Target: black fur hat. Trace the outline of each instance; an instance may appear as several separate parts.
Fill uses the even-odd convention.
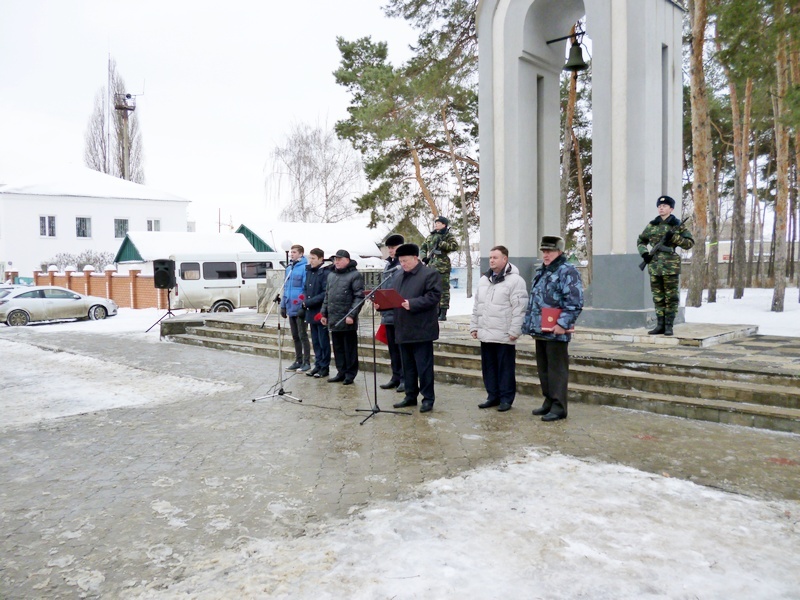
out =
[[[675,207],[675,200],[669,196],[663,195],[658,198],[657,201],[656,205],[657,207],[662,204],[668,204],[673,210]]]
[[[402,245],[405,241],[403,236],[399,234],[390,234],[386,239],[384,243],[386,247],[393,247]]]
[[[399,246],[396,251],[395,254],[396,257],[409,256],[419,256],[419,248],[416,244],[410,243],[406,243]]]
[[[446,227],[449,226],[449,219],[446,217],[440,215],[433,221],[435,222],[439,222],[445,225]]]

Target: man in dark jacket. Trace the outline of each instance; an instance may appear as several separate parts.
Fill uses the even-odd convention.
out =
[[[305,296],[303,303],[306,313],[306,322],[310,324],[311,337],[315,359],[314,369],[306,372],[306,376],[312,376],[317,378],[328,377],[331,354],[330,339],[327,327],[321,323],[321,309],[325,297],[328,275],[331,269],[324,265],[324,253],[320,248],[315,248],[310,251],[308,259],[309,263],[306,269]]]
[[[438,272],[422,264],[419,258],[419,247],[414,244],[404,244],[397,248],[396,255],[404,271],[393,282],[394,288],[404,299],[401,307],[393,309],[396,340],[400,348],[404,375],[405,397],[401,402],[394,404],[395,409],[417,405],[417,397],[420,392],[423,398],[420,412],[424,413],[432,410],[435,399],[434,384],[434,372],[433,341],[439,338],[439,304],[442,294],[442,282]]]
[[[345,250],[338,250],[332,258],[335,267],[328,277],[326,293],[321,312],[321,323],[329,327],[337,371],[336,375],[328,379],[330,383],[341,382],[345,385],[352,385],[358,372],[358,314],[363,306],[364,282],[362,275],[356,270],[357,262],[350,259],[350,254]]]
[[[310,346],[302,303],[304,294],[307,260],[304,256],[304,247],[298,244],[291,246],[290,263],[286,268],[281,305],[281,316],[289,319],[292,337],[296,355],[295,361],[285,369],[291,371],[305,372],[310,370]]]
[[[381,323],[384,327],[386,334],[388,351],[389,351],[392,376],[388,382],[379,386],[383,389],[401,388],[404,392],[402,362],[399,347],[395,339],[394,310],[386,310],[381,313]],[[404,237],[399,234],[392,234],[386,238],[385,244],[388,251],[388,257],[382,275],[382,289],[388,289],[393,287],[393,282],[400,274],[398,269],[399,261],[396,255],[396,249],[404,243]]]

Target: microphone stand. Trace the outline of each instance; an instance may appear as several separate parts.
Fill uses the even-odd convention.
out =
[[[379,413],[387,413],[403,415],[410,415],[413,413],[393,410],[383,410],[378,406],[377,387],[377,364],[375,331],[375,312],[373,309],[372,316],[372,346],[373,368],[373,389],[374,405],[370,405],[369,409],[356,409],[356,412],[370,412],[360,423],[361,426],[368,420]],[[380,283],[343,317],[334,326],[339,325],[349,316],[355,311],[359,311],[366,301],[371,300],[384,283],[394,276],[394,271],[391,271]],[[399,268],[395,266],[395,271]]]
[[[253,398],[252,401],[254,403],[259,400],[282,396],[302,403],[301,399],[291,395],[291,392],[284,390],[283,385],[284,381],[284,373],[282,365],[282,344],[283,332],[281,324],[282,318],[279,314],[277,327],[278,335],[278,347],[279,351],[278,362],[278,382],[276,385],[280,387],[277,392],[270,393],[260,397]],[[276,294],[261,326],[263,328],[269,316],[274,308],[280,304],[280,294]],[[274,385],[271,389],[275,389]]]

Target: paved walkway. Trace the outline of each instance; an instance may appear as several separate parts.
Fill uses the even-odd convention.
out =
[[[377,499],[400,499],[421,483],[520,455],[528,447],[620,464],[759,498],[800,500],[800,436],[686,420],[613,408],[573,404],[569,420],[546,425],[529,414],[540,400],[521,396],[509,413],[477,410],[484,390],[455,385],[438,385],[435,411],[429,415],[380,413],[360,426],[372,387],[372,374],[359,376],[358,385],[346,387],[295,375],[284,387],[303,402],[276,397],[251,402],[275,388],[278,360],[149,340],[137,335],[122,337],[72,333],[39,335],[34,329],[3,330],[3,339],[91,357],[140,370],[141,378],[163,372],[207,381],[238,383],[242,388],[174,402],[167,388],[150,404],[45,421],[35,425],[3,428],[0,443],[0,535],[0,597],[5,599],[99,597],[131,597],[182,578],[193,559],[222,549],[235,549],[249,540],[301,536],[333,518],[347,517]],[[749,340],[704,350],[679,348],[670,356],[693,364],[714,363],[762,364],[766,368],[798,372],[797,341],[756,337]],[[643,354],[641,347],[575,342],[573,353],[590,352]],[[379,389],[379,405],[386,410],[399,396]],[[0,360],[0,382],[13,379]]]

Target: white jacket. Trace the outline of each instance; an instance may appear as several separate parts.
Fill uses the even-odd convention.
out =
[[[503,273],[493,283],[486,274],[482,275],[474,299],[474,303],[470,325],[470,332],[476,331],[480,342],[513,344],[517,342],[509,340],[510,336],[520,337],[528,299],[527,286],[517,267],[509,262]]]

